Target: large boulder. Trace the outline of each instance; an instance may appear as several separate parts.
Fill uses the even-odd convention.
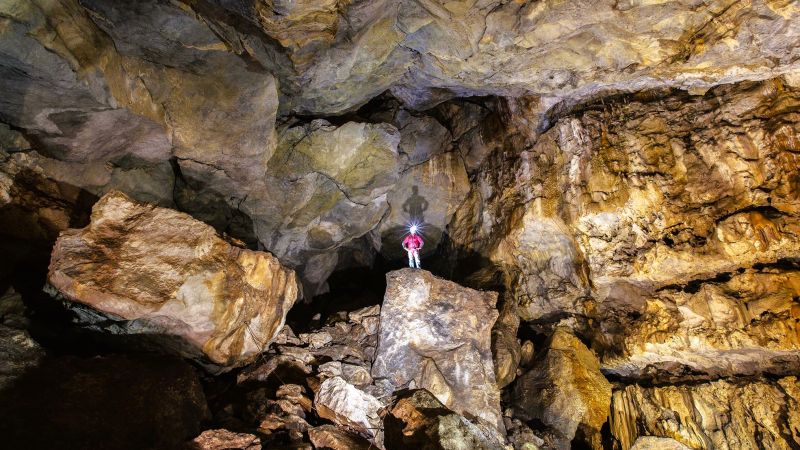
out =
[[[299,293],[294,271],[285,268],[270,254],[238,248],[217,235],[213,228],[176,211],[135,202],[122,193],[112,191],[95,204],[90,225],[82,229],[71,229],[61,234],[52,253],[48,281],[52,289],[69,300],[91,307],[82,317],[109,318],[119,322],[112,328],[118,333],[166,335],[179,338],[173,345],[180,354],[194,358],[202,355],[215,367],[238,366],[251,361],[264,350],[283,325],[285,317]]]
[[[387,273],[387,287],[382,308],[378,348],[372,371],[373,378],[386,380],[393,388],[412,387],[427,389],[450,409],[469,418],[481,418],[504,434],[499,401],[500,394],[496,383],[491,348],[491,329],[498,315],[495,305],[498,294],[473,290],[434,276],[429,271],[404,269]]]
[[[388,410],[384,419],[385,439],[384,443],[387,450],[414,448],[429,450],[458,450],[463,449],[486,450],[500,450],[506,448],[493,429],[483,424],[475,424],[444,406],[435,396],[425,389],[401,391]]]
[[[600,372],[600,364],[596,356],[576,337],[566,327],[558,327],[551,338],[545,357],[530,370],[519,378],[515,384],[513,394],[516,416],[528,420],[536,419],[555,429],[571,441],[579,433],[587,443],[597,450],[602,448],[600,431],[608,417],[611,400],[611,385]]]
[[[381,421],[378,413],[383,405],[371,395],[360,390],[340,377],[335,377],[325,380],[320,386],[315,398],[315,407],[320,417],[330,420],[338,424],[350,427],[367,436],[374,437],[378,436],[381,428]]]

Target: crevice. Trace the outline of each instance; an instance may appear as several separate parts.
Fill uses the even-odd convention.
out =
[[[773,220],[786,215],[785,213],[770,205],[753,205],[723,215],[717,218],[714,222],[718,224],[731,217],[736,215],[748,213],[759,213],[769,219]]]
[[[704,284],[715,284],[724,283],[730,281],[735,273],[732,272],[723,272],[709,278],[695,279],[682,284],[669,284],[656,289],[656,292],[669,291],[677,291],[694,294],[698,292]]]

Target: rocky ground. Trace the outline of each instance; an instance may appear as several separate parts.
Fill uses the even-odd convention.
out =
[[[8,0],[0,3],[0,390],[0,439],[3,448],[38,449],[312,449],[792,449],[800,448],[800,7],[794,0],[613,1],[275,0]],[[422,222],[424,270],[404,269],[399,244],[411,220]]]

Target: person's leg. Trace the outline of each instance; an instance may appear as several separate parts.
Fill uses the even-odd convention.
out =
[[[414,268],[414,264],[413,251],[411,250],[407,250],[409,262],[409,267]]]
[[[414,250],[413,255],[414,253],[414,257],[416,264],[416,268],[420,269],[421,267],[420,259],[419,254],[419,250]]]

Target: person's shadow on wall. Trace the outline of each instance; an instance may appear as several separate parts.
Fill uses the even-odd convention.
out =
[[[382,243],[381,254],[388,260],[403,266],[407,260],[407,255],[401,246],[402,241],[409,232],[408,226],[411,222],[420,225],[419,232],[425,243],[421,252],[422,256],[428,256],[435,252],[437,244],[442,235],[442,230],[430,224],[425,222],[425,213],[429,207],[429,202],[424,196],[419,194],[419,186],[413,185],[410,196],[404,201],[401,207],[404,214],[402,218],[403,224],[396,224],[382,233],[381,238]]]
[[[411,196],[406,199],[402,206],[402,210],[407,214],[410,222],[421,224],[424,223],[424,212],[429,208],[429,203],[423,196],[419,195],[419,189],[417,185],[413,185]]]

